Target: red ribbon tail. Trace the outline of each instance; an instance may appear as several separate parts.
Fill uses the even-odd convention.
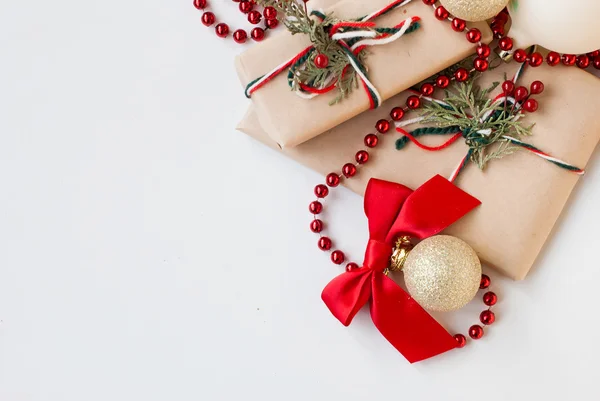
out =
[[[371,296],[371,280],[373,272],[372,269],[362,268],[357,271],[343,273],[332,280],[324,289],[322,293],[322,299],[332,313],[344,326],[348,326],[358,312],[369,300]]]
[[[372,298],[370,312],[375,325],[381,333],[410,363],[418,362],[448,351],[457,347],[455,339],[431,316],[401,288],[392,280],[383,274],[374,274],[372,281]]]

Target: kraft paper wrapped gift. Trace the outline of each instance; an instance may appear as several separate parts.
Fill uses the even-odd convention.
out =
[[[446,231],[468,242],[477,252],[483,262],[516,280],[524,279],[543,247],[580,176],[566,171],[527,151],[518,151],[514,154],[490,162],[483,172],[471,162],[456,180],[457,185],[482,201],[482,205]],[[535,98],[539,101],[539,110],[523,119],[525,125],[535,123],[532,136],[524,139],[551,155],[584,169],[600,139],[600,95],[600,79],[579,69],[559,66],[551,67],[545,65],[527,69],[519,82],[526,86],[538,79],[545,83],[545,92]],[[254,110],[250,110],[238,129],[324,175],[333,171],[339,172],[342,165],[353,160],[355,152],[363,146],[363,137],[374,130],[375,121],[386,117],[392,107],[405,104],[408,93],[403,93],[386,102],[380,109],[367,112],[295,148],[279,149],[276,142],[264,131]],[[460,140],[442,151],[428,152],[410,143],[402,150],[396,150],[394,144],[401,135],[393,130],[382,136],[377,147],[371,151],[371,157],[354,178],[341,180],[343,184],[362,196],[370,177],[399,182],[415,189],[436,174],[448,177],[466,153],[468,147]],[[482,86],[487,86],[493,81],[503,82],[505,72],[512,77],[517,67],[515,62],[487,72],[480,78]],[[442,137],[422,139],[425,144],[438,145]]]
[[[466,41],[465,34],[453,31],[449,22],[436,20],[431,7],[416,0],[375,20],[378,26],[385,27],[393,26],[410,17],[418,15],[421,19],[419,29],[389,44],[369,47],[365,64],[368,69],[370,79],[384,100],[393,96],[436,73],[456,63],[475,52],[477,46]],[[308,100],[298,96],[289,88],[286,71],[252,94],[252,101],[257,118],[266,133],[281,147],[293,147],[330,129],[369,109],[369,100],[361,86],[339,104],[329,106],[330,101],[337,95],[333,92]],[[293,35],[286,31],[254,46],[236,58],[236,69],[244,87],[250,82],[295,56],[311,44],[308,37],[300,34]],[[341,18],[351,19],[366,15],[387,5],[391,0],[344,0],[325,10]],[[471,24],[482,32],[482,41],[489,44],[493,35],[486,23]],[[324,6],[331,2],[320,0]]]

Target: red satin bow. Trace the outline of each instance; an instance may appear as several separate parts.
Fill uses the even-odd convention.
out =
[[[479,201],[438,175],[414,191],[400,184],[374,179],[370,179],[365,196],[365,212],[369,221],[370,237],[362,269],[344,273],[332,280],[323,290],[322,299],[336,318],[347,327],[357,313],[369,300],[372,320],[381,333],[410,363],[418,362],[455,348],[457,344],[452,335],[448,332],[399,286],[383,273],[388,266],[395,240],[403,234],[420,240],[437,234],[458,220],[478,205]]]

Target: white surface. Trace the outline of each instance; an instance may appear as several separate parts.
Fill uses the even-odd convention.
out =
[[[307,206],[320,177],[234,131],[234,126],[248,106],[233,70],[233,56],[241,47],[218,39],[202,25],[190,1],[30,1],[3,1],[0,7],[0,335],[0,400],[4,401],[339,400],[597,400],[598,361],[600,357],[598,300],[600,165],[598,152],[540,262],[525,282],[512,282],[492,274],[501,301],[496,309],[498,320],[481,342],[412,367],[378,334],[364,313],[347,329],[334,320],[320,300],[321,289],[338,271],[316,247],[316,238],[309,232]],[[332,236],[357,259],[361,257],[367,233],[359,196],[336,190],[331,203]],[[476,320],[479,303],[466,312],[448,317],[448,327],[463,331]],[[229,2],[218,4],[218,14],[242,23]]]

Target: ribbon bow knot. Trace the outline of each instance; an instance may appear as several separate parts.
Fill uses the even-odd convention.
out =
[[[413,0],[395,0],[383,8],[364,17],[346,21],[336,19],[319,11],[313,11],[309,14],[317,20],[311,19],[306,10],[302,10],[294,1],[279,4],[288,15],[284,22],[292,34],[303,33],[310,37],[312,44],[294,57],[280,65],[270,72],[254,80],[247,85],[245,93],[248,98],[255,92],[288,68],[287,80],[290,87],[298,96],[309,99],[338,89],[339,94],[330,104],[338,103],[352,91],[354,87],[360,82],[368,96],[371,108],[377,108],[383,101],[380,94],[369,78],[366,66],[364,65],[365,49],[370,46],[383,45],[393,42],[406,34],[418,29],[420,18],[416,16],[407,18],[393,27],[377,27],[372,20],[411,2]],[[317,65],[315,58],[320,55],[327,56],[327,65]]]
[[[393,251],[395,238],[406,235],[421,240],[439,233],[479,205],[479,201],[440,176],[436,176],[414,191],[400,184],[374,179],[370,179],[365,196],[365,212],[368,218],[370,235],[362,268],[344,273],[333,279],[323,290],[322,299],[335,317],[347,327],[361,308],[370,302],[370,313],[374,324],[386,339],[411,363],[418,362],[457,347],[456,342],[452,336],[399,286],[384,273]]]

